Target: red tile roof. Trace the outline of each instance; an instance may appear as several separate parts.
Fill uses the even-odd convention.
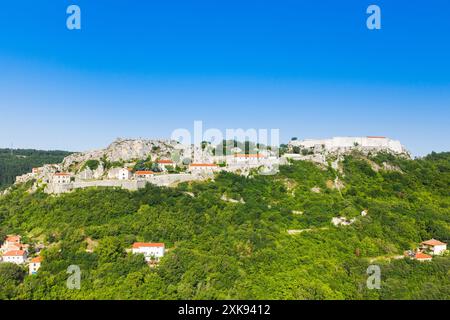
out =
[[[135,174],[138,175],[150,175],[155,173],[153,171],[143,170],[141,171],[136,171]]]
[[[381,136],[367,136],[367,138],[378,139],[384,139],[387,137]]]
[[[164,243],[150,243],[140,242],[136,242],[134,243],[133,244],[133,248],[150,247],[163,247],[165,246]]]
[[[189,165],[192,167],[217,167],[217,165],[215,164],[207,164],[197,163],[193,163]]]
[[[418,260],[430,259],[433,257],[429,255],[421,252],[419,252],[415,254],[415,258]]]
[[[253,158],[262,158],[265,156],[261,154],[236,154],[233,156],[238,157]]]
[[[5,255],[2,256],[22,256],[26,253],[25,252],[24,250],[11,250],[13,251],[9,251],[3,254]]]
[[[42,262],[42,258],[43,257],[39,256],[37,257],[36,257],[32,259],[31,260],[32,263],[40,263]]]
[[[425,241],[420,244],[432,246],[442,245],[446,245],[446,243],[441,242],[435,239],[432,239]]]
[[[173,161],[171,160],[158,160],[157,163],[164,164],[173,164]]]

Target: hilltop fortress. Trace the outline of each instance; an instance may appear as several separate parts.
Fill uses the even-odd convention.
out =
[[[252,171],[261,174],[276,174],[279,165],[289,164],[289,159],[294,160],[312,161],[326,167],[330,156],[335,157],[331,167],[338,169],[342,156],[356,150],[366,155],[384,152],[410,158],[408,151],[398,141],[383,137],[335,137],[330,139],[308,140],[291,140],[286,153],[280,155],[277,148],[260,149],[255,147],[251,152],[234,147],[228,153],[221,155],[217,150],[222,150],[222,146],[212,146],[208,144],[200,146],[188,145],[183,145],[176,141],[168,140],[118,139],[104,149],[72,154],[67,157],[59,164],[47,164],[39,168],[34,168],[31,172],[16,178],[16,184],[34,181],[31,191],[43,188],[46,193],[55,194],[69,192],[75,189],[93,187],[116,187],[132,190],[137,190],[149,183],[159,186],[174,186],[181,182],[205,180],[214,178],[215,173],[221,171],[231,172],[242,175],[249,175]]]
[[[393,140],[385,137],[377,136],[369,136],[365,137],[335,137],[328,139],[308,139],[299,141],[295,140],[290,141],[289,145],[290,151],[299,151],[293,153],[312,154],[322,153],[329,154],[344,154],[354,150],[358,150],[366,154],[370,153],[385,152],[397,155],[401,155],[409,157],[409,153],[398,140]]]

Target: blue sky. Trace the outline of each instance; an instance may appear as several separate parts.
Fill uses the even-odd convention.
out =
[[[295,136],[300,138],[319,138],[335,136],[382,135],[401,140],[416,156],[433,151],[450,151],[450,4],[448,0],[417,1],[411,0],[383,1],[267,0],[187,0],[147,1],[61,0],[17,1],[0,4],[0,147],[8,147],[80,150],[104,147],[117,137],[165,138],[176,128],[192,129],[194,120],[202,120],[205,128],[279,129],[283,143]],[[78,4],[82,11],[82,31],[69,31],[66,27],[66,8],[71,4]],[[382,14],[382,29],[374,31],[366,29],[366,8],[371,4],[380,5]]]

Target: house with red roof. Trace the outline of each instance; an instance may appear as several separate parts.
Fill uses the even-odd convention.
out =
[[[3,253],[10,251],[21,250],[22,248],[21,240],[21,236],[17,235],[8,235],[4,241],[4,242],[0,248],[0,252]]]
[[[155,172],[147,170],[139,170],[141,171],[136,171],[135,174],[134,173],[136,179],[140,180],[145,179],[143,180],[150,178],[155,175]]]
[[[135,254],[143,254],[147,262],[155,261],[159,261],[160,258],[164,256],[165,251],[165,247],[164,243],[153,243],[139,242],[135,242],[132,247],[132,253]]]
[[[430,239],[430,240],[423,241],[421,244],[423,249],[424,249],[431,252],[434,255],[442,255],[447,249],[447,244],[438,240],[434,239]]]
[[[39,257],[32,258],[30,263],[29,266],[29,274],[31,275],[36,274],[38,270],[39,270],[41,266],[42,258],[41,256],[37,256]]]
[[[430,261],[432,260],[432,256],[422,252],[417,252],[416,254],[415,252],[414,258],[415,260],[423,262],[424,261]]]
[[[53,183],[60,184],[69,184],[71,181],[71,175],[70,173],[62,172],[58,172],[53,175]]]
[[[24,250],[11,250],[13,251],[8,251],[3,254],[3,262],[7,262],[17,264],[23,264],[26,262],[27,256],[27,252]]]

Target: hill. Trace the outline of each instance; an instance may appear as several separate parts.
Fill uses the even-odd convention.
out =
[[[70,152],[62,151],[45,151],[29,149],[0,149],[0,190],[14,183],[16,177],[31,171],[32,167],[38,167],[50,163],[59,163],[67,156],[71,154]]]
[[[213,181],[184,183],[175,188],[160,188],[150,185],[138,191],[96,188],[80,190],[54,197],[39,191],[32,194],[27,193],[28,185],[15,186],[9,194],[0,198],[0,234],[19,233],[32,248],[44,245],[42,266],[36,276],[25,276],[20,267],[0,267],[0,299],[310,299],[450,299],[450,256],[434,257],[431,263],[399,258],[405,250],[415,248],[421,241],[432,238],[448,242],[450,233],[450,153],[432,154],[422,159],[410,160],[382,154],[368,158],[355,153],[344,158],[338,170],[303,161],[294,161],[280,168],[280,173],[273,176],[252,175],[245,177],[229,173],[219,173]],[[142,258],[125,252],[134,241],[164,242],[169,250],[157,268],[149,268]],[[67,267],[78,264],[82,273],[80,290],[70,290],[66,287]],[[381,290],[369,290],[366,285],[368,265],[381,266]],[[330,222],[334,216],[354,219],[352,224],[335,226]],[[368,215],[361,216],[363,209]]]

